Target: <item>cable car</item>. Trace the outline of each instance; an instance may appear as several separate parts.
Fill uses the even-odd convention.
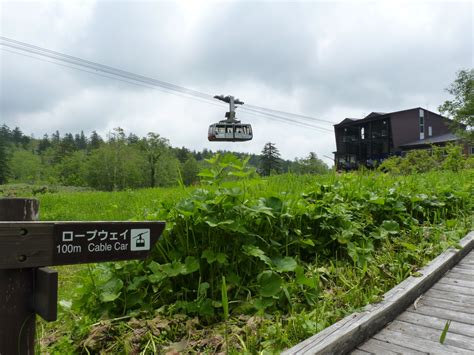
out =
[[[252,139],[252,128],[250,124],[232,123],[228,123],[225,121],[221,121],[218,123],[216,123],[209,126],[208,139],[210,141],[233,141],[231,142],[240,141],[247,141]]]
[[[250,124],[244,124],[235,119],[235,113],[236,105],[245,104],[232,96],[225,96],[221,95],[213,97],[230,104],[230,111],[226,113],[226,119],[210,125],[208,132],[208,141],[229,141],[233,142],[240,141],[247,141],[253,138],[252,128]]]

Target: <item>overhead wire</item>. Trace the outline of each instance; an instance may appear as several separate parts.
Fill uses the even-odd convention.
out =
[[[83,69],[76,66],[68,65],[38,57],[18,52],[3,48],[0,48],[4,51],[23,56],[42,61],[58,65],[63,67],[80,71],[111,79],[116,80],[130,84],[169,93],[177,96],[189,98],[202,102],[220,107],[225,104],[220,104],[219,101],[208,101],[195,97],[182,94],[182,93],[144,83],[129,80],[115,76],[98,73],[94,71]],[[244,107],[239,107],[239,111],[244,110],[245,114],[251,117],[260,117],[268,119],[271,118],[284,123],[292,123],[302,127],[314,129],[328,130],[323,128],[310,125],[306,123],[279,117],[278,116],[250,109],[248,110]]]
[[[263,110],[273,112],[281,115],[281,114],[285,115],[292,116],[304,119],[311,121],[318,121],[331,124],[333,126],[334,122],[327,120],[314,118],[314,117],[304,115],[293,113],[283,111],[272,109],[262,107],[253,105],[245,105],[248,107],[258,110]]]
[[[76,66],[68,65],[27,54],[10,50],[9,49],[1,48],[3,51],[50,63],[58,65],[67,68],[76,70],[119,81],[138,86],[161,91],[182,97],[189,98],[219,107],[223,107],[223,103],[220,104],[219,101],[208,101],[195,97],[182,94],[182,93],[144,83],[129,80],[115,76],[98,73],[94,71],[83,69]],[[284,123],[292,123],[302,127],[314,129],[319,129],[325,131],[331,131],[321,127],[313,126],[306,123],[284,118],[267,113],[249,109],[248,110],[244,107],[239,107],[239,111],[243,110],[245,114],[251,117],[260,117],[268,119],[271,118]]]
[[[247,111],[256,114],[264,115],[264,116],[276,119],[283,119],[287,121],[288,122],[296,123],[307,126],[308,127],[321,129],[321,130],[329,132],[333,132],[333,130],[323,127],[317,126],[296,120],[294,119],[283,117],[269,113],[256,110],[249,108],[245,106],[243,106],[239,108],[242,110]]]
[[[38,57],[19,52],[18,52],[3,48],[0,48],[3,51],[27,57],[37,60],[58,65],[63,67],[80,71],[106,78],[111,79],[130,84],[156,90],[174,95],[181,97],[188,98],[208,104],[220,107],[225,107],[225,104],[221,103],[217,101],[213,102],[201,99],[196,97],[185,95],[179,92],[174,91],[164,88],[136,81],[127,80],[127,79],[109,75],[98,73],[94,71],[84,69],[70,65],[68,65]]]
[[[121,81],[140,86],[157,89],[180,96],[194,99],[222,107],[213,96],[205,93],[141,75],[108,66],[98,63],[65,54],[12,39],[0,35],[0,40],[8,42],[0,44],[5,46],[39,56],[46,57],[53,60],[45,60],[41,58],[9,50],[2,48],[3,50],[59,65],[104,77]],[[262,107],[247,104],[238,108],[251,116],[262,117],[275,120],[282,122],[296,124],[304,127],[328,132],[332,132],[332,130],[287,117],[281,115],[285,115],[314,122],[315,121],[327,122],[332,124],[332,122],[311,117],[287,112],[269,109]],[[57,61],[65,62],[73,65],[65,65]],[[91,70],[81,69],[86,68]],[[273,113],[280,113],[278,115]],[[104,73],[109,75],[100,74]]]
[[[17,49],[24,50],[38,54],[47,56],[51,58],[56,59],[83,66],[87,66],[96,70],[103,71],[116,75],[147,81],[163,87],[201,97],[206,99],[215,100],[212,95],[204,93],[159,80],[137,74],[91,61],[44,48],[8,38],[0,35],[0,39],[10,43],[0,43],[0,44],[16,48]]]

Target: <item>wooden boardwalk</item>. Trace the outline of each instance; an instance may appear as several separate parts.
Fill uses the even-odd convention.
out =
[[[474,232],[471,232],[459,242],[461,249],[448,249],[421,270],[422,277],[410,277],[385,294],[383,302],[365,307],[362,312],[353,314],[287,350],[283,354],[442,354],[474,354]],[[440,343],[440,337],[448,320],[450,325],[443,344]]]
[[[474,354],[474,250],[467,254],[458,264],[449,271],[411,306],[383,329],[358,347],[352,354],[421,354],[434,353],[457,354]],[[444,343],[438,342],[447,321],[451,321]]]

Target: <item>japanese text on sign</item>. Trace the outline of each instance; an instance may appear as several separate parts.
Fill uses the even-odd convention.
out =
[[[62,231],[62,237],[60,243],[56,244],[57,254],[70,254],[83,252],[84,246],[88,252],[92,253],[99,252],[122,251],[143,251],[150,250],[150,229],[126,229],[122,231],[110,231],[103,229],[93,229],[78,233],[74,231],[68,230]]]

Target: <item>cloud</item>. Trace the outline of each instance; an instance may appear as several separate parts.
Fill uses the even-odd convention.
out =
[[[58,2],[2,3],[2,35],[211,94],[234,94],[249,104],[298,113],[336,122],[348,117],[360,117],[373,111],[393,111],[419,106],[434,110],[448,97],[444,90],[454,79],[456,70],[473,66],[473,3],[468,1],[452,2],[240,2],[102,2]],[[96,129],[103,134],[117,125],[141,135],[153,130],[170,140],[173,145],[197,149],[224,149],[259,153],[267,141],[275,142],[284,158],[303,157],[313,150],[321,157],[335,150],[334,135],[239,112],[241,119],[253,124],[255,137],[252,142],[233,144],[211,143],[207,141],[207,126],[223,118],[226,108],[108,79],[13,54],[1,50],[0,121],[12,126],[20,125],[25,132],[38,135],[58,129],[62,132]]]

